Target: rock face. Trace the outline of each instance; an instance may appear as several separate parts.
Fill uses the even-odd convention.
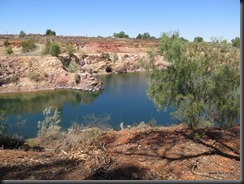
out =
[[[111,73],[123,73],[132,72],[145,71],[145,69],[143,66],[143,62],[145,66],[145,64],[148,63],[149,59],[147,54],[145,53],[134,54],[116,53],[117,55],[116,60],[114,56],[115,53],[110,53],[108,58],[103,58],[105,57],[101,54],[90,54],[82,55],[78,58],[80,58],[79,63],[80,70],[97,75]],[[154,61],[156,68],[161,69],[162,69],[169,65],[169,63],[165,61],[163,57],[158,55],[159,56],[155,56]]]
[[[24,56],[22,57],[0,57],[0,93],[3,93],[19,91],[36,91],[40,90],[61,89],[65,89],[65,88],[81,90],[90,91],[97,91],[103,89],[102,82],[100,82],[90,73],[84,71],[84,72],[78,70],[76,73],[72,73],[65,70],[63,65],[61,61],[56,57],[42,56]]]

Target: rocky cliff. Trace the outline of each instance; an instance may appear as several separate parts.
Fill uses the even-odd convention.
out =
[[[97,91],[103,89],[102,83],[97,80],[93,75],[87,72],[82,72],[78,71],[74,73],[66,71],[62,63],[59,59],[55,57],[45,56],[21,56],[17,57],[0,57],[0,93],[3,93],[17,91],[36,91],[40,90],[61,89],[65,89],[65,88],[81,90],[90,91]]]

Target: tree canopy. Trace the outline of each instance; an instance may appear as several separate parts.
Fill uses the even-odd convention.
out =
[[[113,36],[117,38],[128,38],[130,37],[126,34],[124,33],[126,32],[122,31],[119,33],[114,33]]]
[[[51,30],[52,29],[47,29],[46,31],[46,35],[56,36],[56,32]]]
[[[138,39],[157,39],[153,36],[151,36],[147,31],[146,33],[141,34],[137,34],[139,35],[135,38]]]
[[[212,43],[200,42],[186,42],[180,38],[178,32],[174,32],[172,33],[163,33],[159,41],[160,45],[159,51],[170,64],[165,70],[158,70],[155,68],[151,71],[148,72],[148,83],[149,87],[147,93],[159,109],[166,109],[170,106],[175,108],[177,110],[171,115],[179,120],[186,123],[191,128],[197,128],[201,125],[210,123],[212,124],[217,122],[225,126],[231,126],[237,122],[240,114],[240,70],[239,66],[240,54],[240,50],[233,47],[225,42]]]

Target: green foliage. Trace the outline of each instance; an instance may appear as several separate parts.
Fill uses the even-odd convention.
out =
[[[19,33],[19,37],[24,37],[26,34],[22,29]]]
[[[240,48],[240,37],[236,37],[236,38],[231,40],[233,46],[239,48]]]
[[[28,52],[32,50],[36,47],[35,42],[36,42],[35,38],[31,38],[26,40],[25,40],[21,42],[22,50],[24,52]]]
[[[30,72],[29,71],[28,77],[32,80],[36,82],[39,82],[43,80],[43,77],[39,74],[34,71]]]
[[[58,57],[57,56],[60,54],[61,50],[60,52],[60,48],[59,44],[54,41],[47,40],[45,46],[44,50],[44,54],[52,54],[50,55]]]
[[[4,46],[7,47],[11,44],[10,43],[8,39],[7,38],[4,42]]]
[[[151,36],[150,35],[147,31],[146,33],[141,34],[137,34],[139,35],[135,38],[138,39],[157,39],[155,37]]]
[[[68,45],[66,45],[66,51],[69,57],[73,56],[73,55],[75,51],[74,47],[70,44]]]
[[[11,54],[13,53],[12,47],[10,46],[6,48],[6,53],[10,55]]]
[[[59,124],[61,121],[60,114],[58,110],[54,110],[50,107],[47,108],[43,110],[44,119],[43,121],[39,121],[38,124],[39,131],[38,132],[38,137],[44,140],[47,139],[47,140],[51,140],[56,139],[56,135],[60,133],[61,126],[60,128]]]
[[[66,66],[67,71],[73,73],[77,72],[78,68],[78,66],[75,61],[71,61],[68,66],[67,68]]]
[[[49,52],[52,56],[56,56],[57,57],[60,53],[60,48],[59,44],[55,42],[51,42],[49,50]]]
[[[126,32],[122,31],[119,33],[114,33],[113,36],[117,38],[128,38],[130,37],[126,34],[124,33]]]
[[[113,58],[114,63],[115,62],[119,60],[118,54],[116,53],[114,53]]]
[[[240,56],[237,49],[230,49],[229,45],[225,41],[221,42],[208,43],[202,42],[186,42],[180,38],[178,32],[163,34],[160,40],[160,52],[170,64],[166,70],[158,70],[152,67],[153,71],[148,71],[148,81],[149,83],[148,94],[159,109],[163,108],[165,109],[169,106],[176,108],[176,110],[172,115],[176,118],[188,124],[190,128],[198,128],[203,121],[208,122],[219,122],[226,126],[231,126],[236,122],[240,112],[240,71],[239,64]]]
[[[107,60],[111,59],[110,58],[110,54],[106,52],[104,53],[102,53],[102,57]]]
[[[46,35],[56,36],[56,32],[51,30],[52,29],[47,29],[46,31]]]
[[[195,37],[193,42],[203,42],[204,41],[203,38],[198,36],[199,37]]]

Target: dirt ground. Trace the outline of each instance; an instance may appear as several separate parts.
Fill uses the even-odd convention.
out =
[[[99,140],[100,144],[100,148],[84,147],[81,146],[72,150],[59,149],[59,151],[49,151],[53,149],[38,147],[29,147],[23,146],[17,149],[0,149],[0,176],[1,180],[21,180],[25,179],[36,180],[240,180],[240,125],[229,129],[225,129],[217,127],[207,128],[197,133],[184,127],[182,124],[170,127],[158,127],[125,129],[118,131],[111,130],[104,133]],[[203,132],[201,137],[196,136]]]

